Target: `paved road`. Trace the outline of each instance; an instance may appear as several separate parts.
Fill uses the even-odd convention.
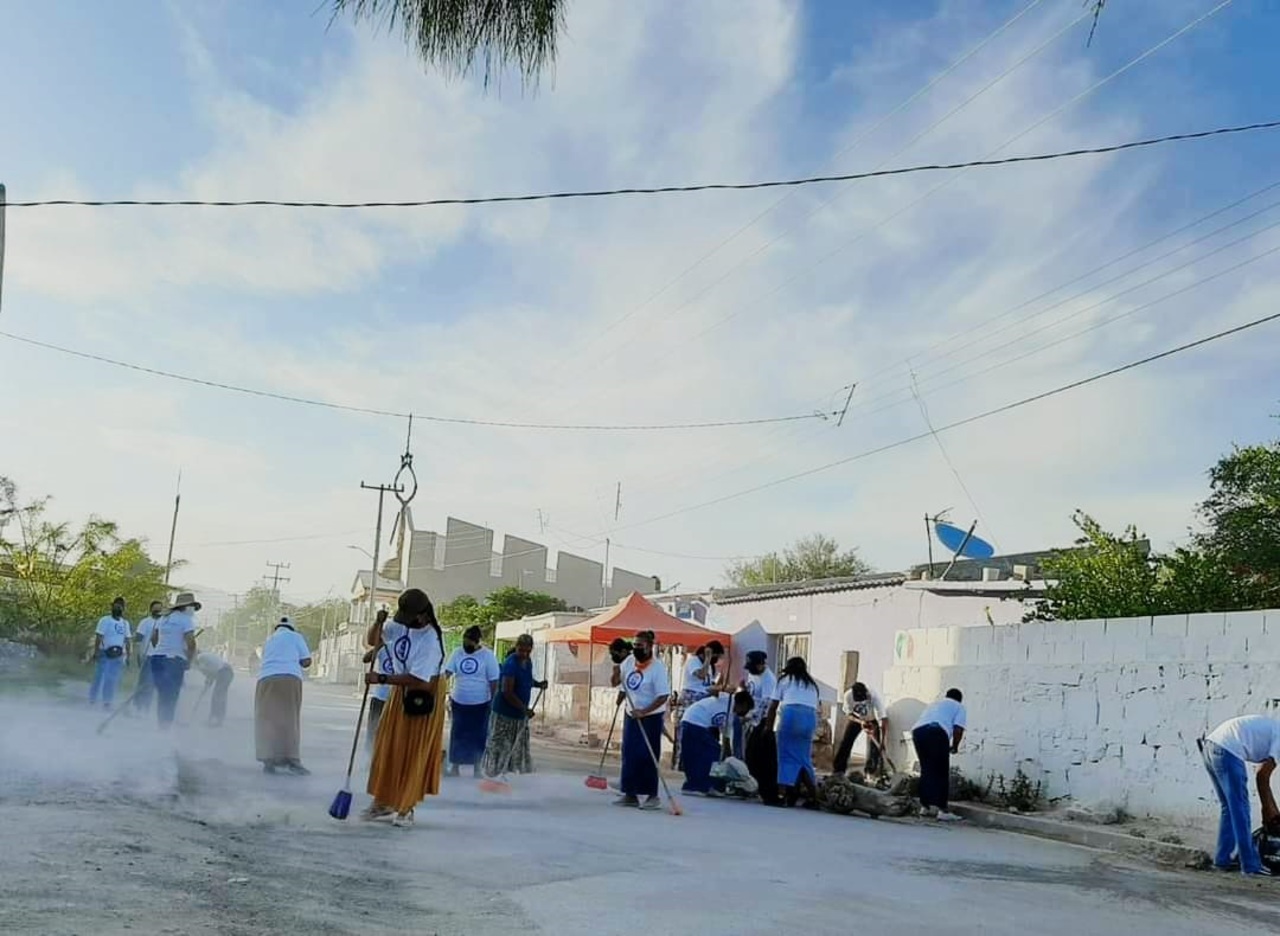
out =
[[[101,737],[93,732],[99,716],[76,705],[0,696],[0,932],[7,934],[387,934],[679,934],[872,933],[1133,936],[1259,936],[1280,931],[1275,888],[1216,875],[1156,871],[1072,847],[968,828],[861,820],[718,801],[687,799],[683,817],[618,809],[582,785],[587,752],[538,750],[542,774],[516,779],[510,797],[485,796],[470,779],[453,780],[424,808],[414,830],[331,821],[324,812],[341,779],[356,703],[349,693],[307,686],[303,753],[316,774],[306,779],[263,776],[252,760],[248,683],[241,678],[228,725],[218,732],[196,727],[161,738],[149,722],[120,719]]]

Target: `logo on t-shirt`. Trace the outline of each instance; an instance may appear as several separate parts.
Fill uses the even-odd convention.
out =
[[[712,724],[716,727],[723,727],[727,721],[727,713],[722,711],[716,713],[712,718]]]
[[[461,674],[469,676],[474,675],[479,671],[479,662],[473,657],[468,656],[463,658],[458,665],[458,670]]]
[[[393,646],[393,651],[397,660],[403,664],[408,660],[412,644],[410,637],[406,634],[396,639]]]
[[[118,621],[114,623],[115,634],[118,636],[126,636],[127,632],[127,627],[123,621]]]
[[[639,689],[643,682],[643,674],[637,671],[632,671],[626,678],[625,682],[628,689],[632,691]]]

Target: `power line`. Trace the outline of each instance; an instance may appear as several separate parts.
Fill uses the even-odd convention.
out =
[[[352,202],[298,201],[264,199],[230,200],[167,199],[161,200],[122,199],[96,200],[52,199],[7,202],[9,208],[78,207],[211,207],[224,208],[273,207],[297,209],[383,209],[512,203],[641,195],[681,194],[714,191],[743,191],[857,181],[930,172],[942,172],[1048,161],[1114,153],[1179,142],[1280,128],[1280,119],[1162,136],[1100,146],[1035,154],[944,163],[922,164],[861,172],[739,183],[703,183],[593,190],[576,190],[518,195],[440,198],[409,201]]]
[[[957,429],[1067,392],[1245,331],[1252,328],[1280,319],[1280,313],[1274,313],[1213,334],[1061,386],[935,428],[932,432],[928,431],[776,479],[739,491],[643,520],[624,525],[618,529],[630,529],[658,522],[691,512],[703,509],[814,475],[923,440],[931,438],[934,434]]]
[[[677,423],[629,424],[568,424],[507,421],[401,412],[314,399],[210,380],[158,369],[87,352],[0,330],[0,337],[48,350],[149,375],[205,387],[291,403],[359,414],[402,419],[410,417],[436,423],[525,430],[564,431],[666,431],[726,428],[819,420],[838,415],[838,412],[819,412],[743,419]]]

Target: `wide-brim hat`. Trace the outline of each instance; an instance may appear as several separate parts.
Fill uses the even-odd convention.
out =
[[[192,607],[197,611],[202,610],[202,604],[196,600],[194,593],[188,592],[183,593],[179,593],[174,600],[170,610],[175,611],[185,607]]]

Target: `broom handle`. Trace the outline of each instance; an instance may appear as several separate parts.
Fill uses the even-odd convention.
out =
[[[615,705],[615,710],[606,741],[603,747],[600,762],[597,773],[602,773],[608,750],[617,722],[619,713],[622,707],[621,704]]]
[[[354,765],[359,745],[359,741],[366,712],[370,689],[370,684],[366,681],[364,687],[361,706],[354,735],[346,776],[346,786],[349,786],[354,769]],[[370,663],[368,672],[373,672],[377,662],[377,652]]]
[[[662,773],[659,758],[644,730],[639,718],[637,718],[640,733],[653,762],[661,785],[669,801],[676,802]],[[631,696],[630,691],[623,682],[622,687],[633,712],[637,708]],[[651,713],[655,715],[663,713]]]
[[[532,719],[530,715],[526,715],[523,723],[518,730],[517,735],[513,743],[509,749],[501,771],[496,775],[500,777],[505,775],[520,739],[522,732],[526,732]],[[543,695],[543,690],[539,688],[538,693],[530,707],[530,711],[536,711],[538,705]]]

